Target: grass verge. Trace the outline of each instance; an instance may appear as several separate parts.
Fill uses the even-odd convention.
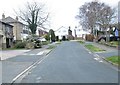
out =
[[[97,52],[106,51],[102,49],[101,49],[90,44],[84,46],[86,47],[86,48],[93,52]]]
[[[110,46],[118,46],[118,41],[112,41],[108,43]]]
[[[26,48],[3,48],[5,49],[1,49],[4,50],[24,50]]]
[[[120,65],[120,62],[118,58],[118,56],[110,56],[112,57],[108,57],[105,59],[113,63],[118,65],[118,61]],[[119,55],[119,57],[120,57],[120,56]]]

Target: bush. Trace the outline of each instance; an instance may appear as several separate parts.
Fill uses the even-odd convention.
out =
[[[27,40],[27,42],[25,48],[29,49],[40,48],[41,48],[41,42],[39,40],[35,39],[31,39]]]
[[[26,42],[19,42],[17,43],[16,43],[14,47],[17,48],[25,48],[26,44]]]
[[[48,41],[50,40],[50,38],[49,34],[47,34],[43,37]]]
[[[34,49],[34,43],[30,42],[28,42],[25,47],[25,48],[30,49]]]

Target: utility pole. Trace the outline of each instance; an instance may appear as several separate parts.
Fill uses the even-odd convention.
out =
[[[74,30],[75,34],[75,39],[77,39],[76,31],[77,27],[76,25]]]

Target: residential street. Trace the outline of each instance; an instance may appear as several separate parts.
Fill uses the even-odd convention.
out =
[[[72,85],[75,84],[82,85],[87,84],[96,85],[120,85],[120,68],[119,63],[120,65],[119,57],[120,45],[119,40],[120,42],[120,15],[119,17],[120,11],[120,0],[115,0],[117,1],[111,0],[16,0],[18,1],[12,0],[1,0],[0,7],[0,16],[1,14],[0,23],[0,85],[17,85],[15,84],[22,85],[32,85],[36,84],[45,85],[49,84],[53,85],[55,84],[59,85],[64,84]]]
[[[95,59],[96,57],[92,54],[89,53],[83,45],[77,42],[73,41],[67,41],[63,42],[57,47],[47,56],[35,66],[25,74],[21,78],[14,82],[21,83],[117,83],[118,81],[118,72],[116,67],[112,66],[112,65],[105,62],[104,60],[100,59]],[[22,63],[24,62],[21,63],[25,65],[25,63],[30,64],[26,62]],[[33,56],[35,57],[31,59],[37,58],[38,57]],[[16,62],[22,61],[18,59],[18,61]],[[9,76],[11,72],[12,73],[11,71],[9,74]],[[10,60],[13,61],[13,60],[14,59]],[[22,55],[21,57],[23,57]],[[29,61],[30,63],[30,60]]]

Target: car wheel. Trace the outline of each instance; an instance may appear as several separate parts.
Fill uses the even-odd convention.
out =
[[[105,39],[101,39],[100,42],[104,44],[105,43]]]

